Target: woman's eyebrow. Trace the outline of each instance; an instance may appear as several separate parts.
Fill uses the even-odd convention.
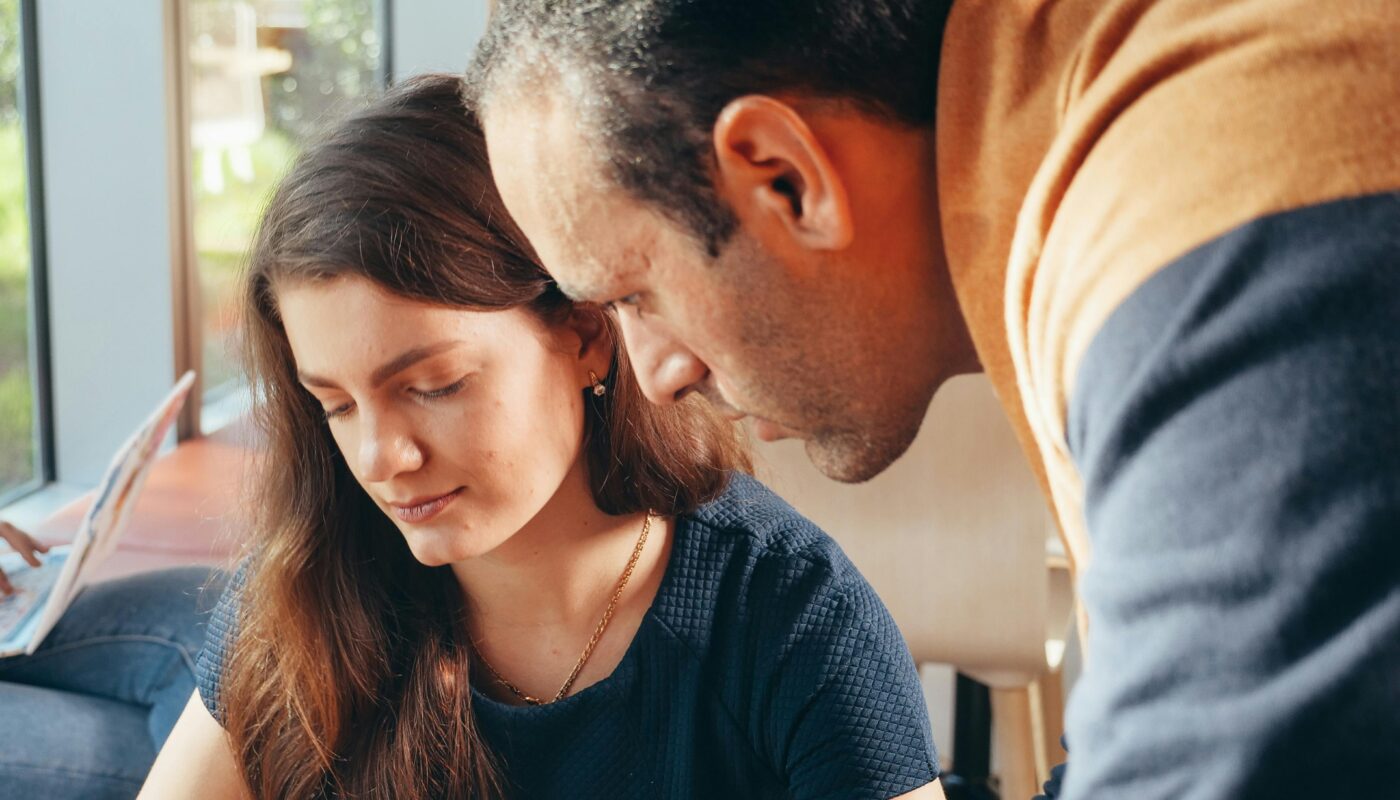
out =
[[[371,385],[376,388],[397,374],[423,360],[466,344],[465,340],[451,339],[407,350],[374,370],[371,376]],[[339,388],[333,381],[311,374],[298,371],[298,380],[305,385],[323,388]]]
[[[464,340],[452,339],[408,350],[388,362],[374,371],[371,376],[371,385],[376,388],[400,372],[425,359],[467,344]]]

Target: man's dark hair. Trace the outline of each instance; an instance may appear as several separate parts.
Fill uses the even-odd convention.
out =
[[[866,113],[916,128],[933,125],[941,35],[952,0],[499,0],[469,75],[468,100],[474,105],[489,105],[499,91],[516,92],[541,79],[553,79],[552,89],[573,100],[613,181],[643,202],[651,203],[687,229],[715,256],[735,228],[733,213],[718,199],[713,182],[712,126],[727,103],[746,94],[789,94],[846,102]]]

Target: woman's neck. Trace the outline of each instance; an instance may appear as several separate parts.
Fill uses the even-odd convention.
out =
[[[619,516],[607,515],[595,505],[584,471],[580,465],[571,471],[557,493],[527,525],[490,553],[452,566],[466,594],[473,630],[482,635],[498,629],[564,628],[596,622],[602,606],[611,596],[641,534],[646,515],[642,513]],[[663,551],[668,526],[654,522],[629,584],[642,585],[657,563],[656,554]]]
[[[486,660],[489,670],[511,684],[484,679],[479,688],[506,703],[523,702],[519,693],[548,700],[557,694],[572,670],[576,669],[604,611],[616,596],[609,623],[572,683],[570,693],[577,692],[609,676],[624,657],[660,587],[671,550],[672,520],[655,517],[623,592],[617,593],[619,579],[637,547],[647,516],[643,513],[613,517],[598,510],[581,468],[575,471],[541,512],[507,542],[484,556],[452,566],[467,596],[470,633],[476,654]]]

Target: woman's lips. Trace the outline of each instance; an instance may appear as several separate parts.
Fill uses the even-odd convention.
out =
[[[425,499],[418,499],[406,504],[389,503],[396,518],[406,523],[423,523],[438,515],[462,493],[463,488],[459,487],[451,492],[437,497]]]

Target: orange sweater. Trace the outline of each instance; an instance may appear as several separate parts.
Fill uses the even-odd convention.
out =
[[[954,5],[945,33],[939,86],[938,163],[942,223],[953,281],[982,361],[1053,505],[1077,574],[1087,567],[1091,554],[1083,516],[1083,484],[1066,446],[1066,414],[1080,358],[1111,312],[1149,277],[1191,249],[1263,215],[1400,187],[1400,2],[1379,0],[1319,3],[1302,0],[962,0]]]

